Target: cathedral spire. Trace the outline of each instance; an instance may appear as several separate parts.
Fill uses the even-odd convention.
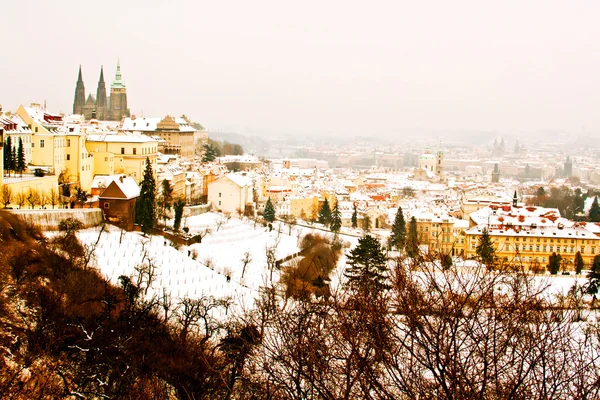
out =
[[[101,66],[100,76],[97,89],[95,103],[96,118],[100,120],[106,120],[108,117],[108,102],[106,92],[106,87],[103,74],[103,66]]]
[[[103,66],[101,66],[101,70],[100,75],[99,83],[104,83],[103,68]]]
[[[85,96],[85,90],[82,75],[81,65],[79,66],[78,79],[76,84],[76,88],[73,106],[73,114],[83,114],[86,99]]]

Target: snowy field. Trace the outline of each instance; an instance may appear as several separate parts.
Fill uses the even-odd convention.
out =
[[[243,307],[251,307],[260,287],[271,280],[271,275],[267,260],[267,254],[270,249],[278,260],[299,251],[298,245],[300,240],[306,233],[313,232],[312,228],[285,225],[275,222],[272,230],[248,220],[244,221],[236,218],[227,219],[222,215],[213,212],[186,218],[181,225],[189,227],[190,234],[206,234],[201,243],[176,249],[169,241],[161,236],[146,236],[137,232],[124,232],[108,224],[101,236],[94,254],[93,264],[112,282],[118,284],[118,276],[123,275],[131,276],[135,274],[135,267],[149,261],[156,266],[156,277],[148,294],[162,294],[165,290],[176,300],[184,297],[197,298],[204,296],[213,296],[219,298],[229,297],[237,304]],[[91,228],[79,232],[80,239],[86,246],[97,242],[100,228]],[[357,237],[341,237],[353,245],[357,244]],[[246,252],[250,255],[243,277],[242,272]],[[279,281],[279,272],[275,269],[272,276],[274,282]],[[346,258],[342,257],[339,265],[342,269]],[[322,235],[322,231],[313,231]]]

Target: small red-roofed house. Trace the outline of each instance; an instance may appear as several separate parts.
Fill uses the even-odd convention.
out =
[[[133,230],[135,218],[135,212],[136,200],[140,194],[140,188],[132,177],[122,175],[112,181],[99,196],[99,205],[103,212],[106,220],[113,222],[128,230]]]

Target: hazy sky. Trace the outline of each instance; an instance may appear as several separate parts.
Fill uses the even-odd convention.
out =
[[[101,63],[104,67],[107,86],[113,79],[119,57],[132,114],[150,116],[185,113],[210,129],[255,133],[403,134],[422,131],[487,130],[522,132],[550,129],[600,134],[600,2],[555,0],[449,1],[313,1],[257,0],[251,1],[101,0],[5,0],[1,8],[0,104],[13,111],[21,104],[46,101],[52,111],[71,112],[78,67],[81,63],[86,90],[95,94]]]

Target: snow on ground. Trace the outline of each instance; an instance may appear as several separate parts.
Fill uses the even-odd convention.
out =
[[[134,268],[142,263],[145,254],[157,268],[157,276],[148,294],[162,294],[165,290],[176,300],[184,297],[197,298],[202,296],[229,297],[240,306],[247,307],[251,306],[258,293],[259,288],[269,282],[271,275],[267,261],[267,251],[273,248],[276,259],[281,259],[299,251],[298,245],[301,237],[310,232],[325,233],[310,227],[290,226],[275,221],[272,230],[253,221],[234,218],[227,220],[223,215],[211,212],[196,216],[187,217],[181,225],[188,226],[190,234],[211,232],[204,236],[201,243],[181,247],[177,249],[161,236],[146,236],[137,232],[124,232],[108,224],[100,237],[94,258],[94,265],[112,282],[118,284],[118,276],[123,275],[132,276],[135,272]],[[98,238],[99,227],[79,231],[79,237],[84,244],[89,245],[95,243]],[[250,253],[250,259],[242,279],[243,261],[246,252]],[[358,241],[356,237],[341,237],[353,245]],[[273,270],[273,282],[279,281],[279,271]],[[345,265],[345,257],[341,258],[339,266]]]

